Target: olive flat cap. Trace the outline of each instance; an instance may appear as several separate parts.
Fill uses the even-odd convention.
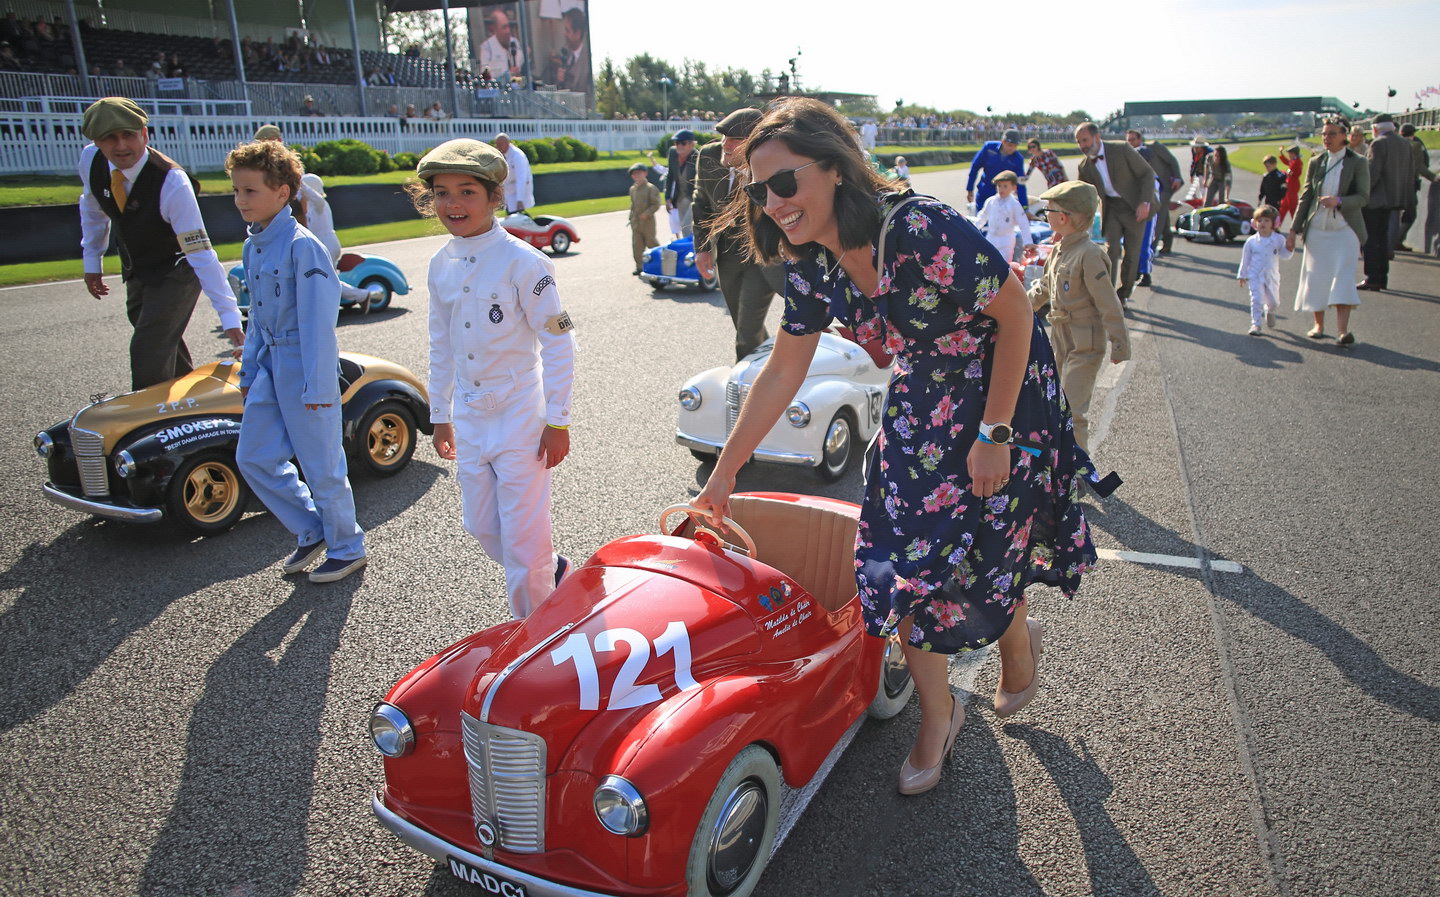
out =
[[[142,131],[147,127],[148,117],[144,110],[130,99],[121,97],[106,97],[95,102],[84,111],[82,122],[82,134],[91,141],[97,141],[110,134],[120,131]]]
[[[258,128],[253,137],[254,141],[271,140],[282,140],[282,134],[278,126],[271,124],[265,124]]]
[[[696,136],[692,130],[686,129],[682,129],[675,132],[672,138],[672,143],[691,142],[695,142]]]
[[[998,183],[1005,181],[1018,184],[1018,176],[1012,171],[1007,170],[999,173],[992,179],[992,183]]]
[[[1023,143],[1023,139],[1019,130],[1015,129],[1006,129],[1002,136],[1002,140],[1017,145]]]
[[[747,137],[762,117],[760,110],[752,108],[743,108],[734,111],[723,118],[715,127],[716,132],[725,137],[736,138],[743,138]]]
[[[428,181],[438,174],[447,173],[467,174],[497,185],[502,184],[508,177],[508,167],[502,154],[490,144],[470,138],[458,138],[440,144],[425,155],[418,163],[417,174],[423,180]]]
[[[628,171],[633,173],[634,172],[639,171],[648,173],[649,167],[644,162],[636,162],[629,167]]]
[[[1039,197],[1049,203],[1050,207],[1057,208],[1087,223],[1094,214],[1099,202],[1098,194],[1093,186],[1083,181],[1073,180],[1063,182],[1048,190]]]

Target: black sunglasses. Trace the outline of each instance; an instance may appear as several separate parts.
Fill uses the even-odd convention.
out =
[[[767,189],[772,190],[779,198],[789,198],[794,196],[798,189],[798,184],[795,176],[797,172],[816,164],[818,160],[795,169],[778,171],[767,180],[748,184],[744,188],[752,202],[759,206],[764,206],[767,201]]]

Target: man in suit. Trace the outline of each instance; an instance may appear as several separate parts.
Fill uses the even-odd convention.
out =
[[[1156,213],[1158,217],[1157,224],[1162,241],[1161,254],[1171,252],[1173,238],[1170,211],[1170,203],[1173,195],[1184,183],[1179,164],[1171,151],[1158,141],[1146,144],[1140,131],[1132,129],[1126,132],[1127,143],[1151,166],[1160,182]]]
[[[1398,251],[1411,252],[1411,248],[1404,243],[1407,234],[1418,216],[1418,192],[1421,186],[1419,178],[1423,178],[1433,183],[1436,176],[1429,166],[1429,156],[1427,146],[1415,135],[1416,129],[1413,123],[1407,122],[1400,127],[1401,137],[1408,142],[1412,153],[1412,162],[1415,174],[1414,189],[1407,191],[1405,206],[1401,216],[1399,231],[1392,237],[1393,248]]]
[[[673,211],[677,215],[681,234],[686,237],[693,234],[692,213],[693,190],[697,163],[695,150],[696,138],[694,132],[687,128],[676,131],[672,138],[672,145],[668,152],[663,189],[667,212]]]
[[[1137,281],[1145,223],[1156,210],[1155,171],[1127,142],[1101,141],[1098,127],[1092,122],[1083,122],[1075,128],[1075,140],[1083,155],[1079,168],[1079,179],[1095,187],[1102,200],[1102,232],[1111,264],[1112,280],[1119,279],[1117,294],[1122,300],[1128,300]]]
[[[1362,213],[1367,235],[1363,250],[1365,280],[1356,289],[1378,291],[1387,289],[1392,234],[1391,219],[1396,218],[1405,205],[1407,192],[1413,194],[1415,177],[1412,153],[1409,145],[1397,132],[1392,115],[1381,113],[1372,120],[1373,140],[1367,153],[1371,186],[1370,197]]]
[[[560,50],[563,76],[559,80],[559,89],[589,93],[591,87],[591,64],[587,41],[587,20],[585,11],[576,6],[566,10],[562,16],[565,44]]]
[[[745,108],[729,113],[715,128],[722,138],[699,149],[692,205],[697,267],[705,277],[719,275],[720,288],[736,329],[735,350],[737,360],[745,357],[769,336],[764,322],[773,296],[783,291],[783,273],[781,264],[761,266],[748,258],[744,238],[736,229],[717,231],[713,222],[744,183],[742,145],[763,114],[757,109]]]

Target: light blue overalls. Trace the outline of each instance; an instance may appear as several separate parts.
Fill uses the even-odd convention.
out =
[[[252,226],[242,254],[252,302],[239,382],[248,389],[236,459],[250,486],[279,521],[297,537],[303,547],[324,538],[330,559],[351,560],[364,556],[364,533],[358,525],[343,449],[336,328],[339,306],[339,280],[326,248],[312,233],[297,224],[287,206],[261,231]],[[305,482],[300,481],[293,458],[304,468]],[[329,405],[308,411],[305,404]]]

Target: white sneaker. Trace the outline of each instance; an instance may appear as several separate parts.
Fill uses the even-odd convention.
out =
[[[1260,327],[1252,324],[1248,331],[1248,336],[1259,336],[1261,333]]]

